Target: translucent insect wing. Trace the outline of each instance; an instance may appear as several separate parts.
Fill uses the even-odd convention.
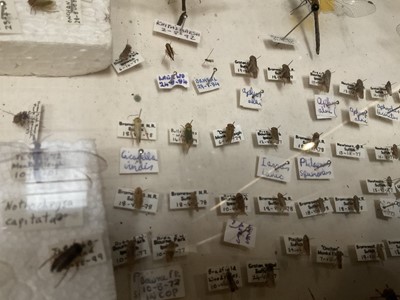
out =
[[[336,0],[336,1],[341,7],[341,8],[346,15],[353,18],[357,18],[367,16],[375,12],[376,11],[376,7],[372,1],[364,0]]]

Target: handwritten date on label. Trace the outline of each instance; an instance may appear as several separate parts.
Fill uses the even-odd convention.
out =
[[[357,124],[362,125],[368,125],[368,110],[366,109],[360,109],[353,107],[349,107],[349,113],[350,121]]]
[[[240,106],[244,107],[245,108],[254,109],[258,110],[262,108],[263,103],[262,103],[264,91],[259,89],[253,89],[253,87],[249,86],[244,86],[240,91]]]
[[[341,247],[337,246],[329,246],[321,244],[317,246],[316,253],[316,262],[318,263],[331,264],[336,264],[337,262],[337,253]]]
[[[3,0],[5,3],[3,7],[2,18],[0,24],[0,34],[10,34],[21,33],[21,27],[15,7],[15,4],[13,0]]]
[[[256,232],[256,226],[249,224],[236,220],[228,220],[225,230],[224,237],[224,242],[249,248],[255,248]]]
[[[381,179],[367,179],[366,181],[367,185],[367,189],[369,193],[379,194],[383,194],[386,193],[391,194],[395,192],[395,190],[392,182],[392,185],[388,185],[390,184],[390,181]]]
[[[137,300],[165,300],[185,297],[184,278],[182,268],[178,265],[173,266],[169,266],[161,268],[136,272],[132,272],[132,299]]]
[[[359,212],[363,212],[367,211],[367,207],[365,198],[362,196],[357,196],[358,198],[358,203],[359,204],[355,203],[354,197],[334,197],[335,212],[338,213],[357,213],[357,204],[359,208]]]
[[[228,265],[224,265],[209,267],[207,271],[207,283],[209,291],[213,291],[229,289],[229,283],[226,277],[228,270],[232,275],[232,277],[235,283],[238,287],[242,286],[241,270],[239,264],[232,264]]]
[[[251,261],[247,262],[246,266],[247,272],[247,278],[249,283],[265,283],[270,280],[270,276],[272,275],[267,272],[273,272],[274,279],[272,280],[275,282],[278,280],[279,276],[279,271],[278,264],[276,260],[259,260],[255,261]],[[272,270],[269,269],[272,267]]]
[[[224,194],[219,196],[220,206],[221,213],[223,214],[238,213],[237,207],[236,194]],[[245,213],[249,213],[250,209],[248,195],[247,193],[242,193],[244,201],[245,209]]]
[[[137,52],[133,51],[131,51],[126,59],[121,59],[119,58],[113,61],[112,65],[114,69],[118,74],[128,70],[141,63],[144,62],[144,58]]]
[[[339,156],[354,158],[366,158],[367,154],[364,145],[356,144],[336,143],[336,155]]]
[[[211,91],[219,89],[221,85],[216,77],[211,78],[209,77],[202,77],[198,78],[194,78],[194,83],[198,92],[198,93],[202,93]]]
[[[399,218],[400,216],[400,202],[395,199],[389,198],[383,198],[379,199],[379,205],[383,216],[389,218]]]
[[[395,257],[400,256],[400,240],[398,239],[391,239],[386,241],[387,243],[388,248],[391,256]]]
[[[394,121],[398,122],[400,118],[400,109],[393,105],[389,105],[381,104],[378,103],[375,108],[377,109],[375,111],[377,116]]]
[[[285,235],[287,236],[283,236],[284,243],[287,255],[298,255],[303,254],[304,250],[303,249],[303,236]]]
[[[275,157],[271,156],[261,156],[258,158],[257,171],[257,176],[264,178],[284,182],[290,182],[291,176],[291,162],[288,160],[282,160],[282,158]]]
[[[184,130],[186,129],[180,128],[170,128],[169,131],[169,143],[178,144],[184,144]],[[192,131],[193,143],[192,145],[197,146],[199,142],[199,133],[196,131]]]
[[[191,29],[174,24],[163,21],[156,19],[154,23],[153,31],[170,36],[196,43],[199,43],[201,39],[201,32]]]
[[[363,243],[355,244],[356,255],[358,261],[378,261],[380,260],[377,248],[377,245],[381,245],[384,247],[383,243],[379,242],[380,243]]]
[[[355,87],[356,83],[349,83],[341,81],[341,82],[339,86],[339,93],[347,95],[356,96],[356,92]]]
[[[172,74],[158,75],[157,78],[158,89],[171,89],[176,86],[181,86],[185,88],[189,88],[189,78],[188,73],[174,73]]]
[[[150,123],[142,123],[141,126],[141,139],[144,140],[153,140],[153,141],[157,139],[157,127],[156,123],[152,122],[148,122]],[[128,139],[136,138],[132,122],[128,122],[120,121],[119,120],[117,129],[118,129],[117,133],[117,137],[122,138],[130,138]]]
[[[322,86],[323,82],[323,80],[322,78],[324,74],[324,72],[311,71],[309,77],[309,85],[314,86]]]
[[[134,257],[135,260],[141,259],[151,255],[151,252],[147,235],[146,234],[143,234],[135,236],[130,240],[114,241],[112,244],[112,254],[113,266],[117,266],[125,264],[128,260],[127,253],[127,247],[129,243],[133,241],[135,242]]]
[[[272,41],[275,43],[283,44],[293,46],[295,45],[296,41],[295,39],[287,37],[285,38],[276,35],[272,35],[272,33],[270,36]]]
[[[165,259],[167,250],[170,243],[170,242],[174,242],[176,246],[174,254],[174,257],[185,256],[186,254],[187,241],[186,236],[185,234],[173,234],[175,235],[170,235],[158,236],[152,239],[153,259],[156,260]]]
[[[291,197],[287,196],[283,196],[285,200],[285,207],[281,207],[281,205],[277,197],[272,197],[258,196],[257,199],[258,199],[258,203],[259,209],[261,213],[275,213],[279,214],[286,213],[284,214],[290,213],[294,213],[295,211],[295,204]]]
[[[235,126],[233,135],[232,140],[230,143],[226,142],[226,129],[219,129],[213,130],[213,136],[214,142],[216,147],[230,144],[239,142],[244,140],[244,135],[239,124],[234,124],[234,126]]]
[[[298,174],[300,179],[307,179],[305,180],[314,179],[318,180],[325,179],[333,179],[334,177],[333,171],[332,162],[330,158],[315,157],[302,156],[297,157]]]
[[[120,174],[129,174],[152,173],[158,173],[159,171],[157,150],[153,149],[124,148],[121,148],[120,153]]]
[[[336,112],[337,103],[333,96],[329,95],[315,95],[315,107],[317,119],[328,119],[335,118],[337,117]]]
[[[283,80],[282,75],[282,69],[280,68],[274,68],[268,67],[267,70],[267,79],[273,81],[281,81]],[[289,67],[290,69],[290,79],[291,81],[295,81],[295,71],[294,69]]]
[[[78,25],[82,24],[82,15],[81,4],[81,0],[67,0],[63,3],[65,4],[64,10],[65,8],[65,20],[67,24]]]
[[[374,99],[383,99],[388,95],[385,87],[372,87],[372,86],[370,87],[371,97]]]
[[[375,157],[377,160],[392,161],[394,160],[391,149],[391,147],[374,147],[375,155]]]
[[[331,204],[329,198],[321,198],[319,199],[310,201],[306,201],[298,202],[298,205],[303,218],[326,214],[333,211],[332,205]]]
[[[187,209],[191,208],[192,193],[194,192],[196,193],[196,197],[197,203],[198,208],[204,208],[207,206],[208,202],[208,194],[207,190],[203,189],[198,190],[176,191],[171,191],[169,195],[169,199],[170,201],[169,206],[171,210],[180,209]]]
[[[325,140],[321,139],[319,141],[318,146],[314,147],[310,147],[312,148],[310,149],[305,150],[304,146],[312,142],[312,137],[308,137],[303,135],[297,134],[294,137],[294,149],[297,149],[309,152],[316,153],[324,153],[326,150],[326,145]]]
[[[234,70],[235,74],[248,74],[248,60],[235,60],[234,63]]]
[[[119,208],[131,210],[136,210],[147,213],[156,213],[158,205],[159,198],[159,194],[143,191],[143,200],[142,207],[138,209],[135,206],[135,196],[134,189],[124,188],[118,188],[117,192],[115,196],[114,205],[115,208]]]
[[[279,138],[279,142],[277,143],[275,143],[270,129],[256,129],[256,133],[257,143],[259,146],[274,146],[281,145],[283,144],[283,140],[281,138],[281,134],[282,133],[278,132]]]

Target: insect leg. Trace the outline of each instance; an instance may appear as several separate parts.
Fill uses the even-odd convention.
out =
[[[69,270],[69,268],[67,268],[67,269],[64,273],[62,277],[55,286],[54,288],[57,288],[61,283],[67,274]]]

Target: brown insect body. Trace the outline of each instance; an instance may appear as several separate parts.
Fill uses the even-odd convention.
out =
[[[385,88],[387,92],[387,95],[388,93],[391,97],[392,95],[392,86],[390,81],[388,81],[385,86]]]
[[[129,265],[133,265],[135,261],[136,253],[136,241],[134,238],[127,243],[126,251],[127,263]]]
[[[391,151],[393,158],[398,159],[399,159],[399,155],[398,146],[395,144],[393,144],[391,148]]]
[[[258,73],[259,69],[257,65],[257,58],[253,55],[252,54],[249,58],[249,63],[248,61],[247,68],[248,72],[253,78],[257,78],[258,77]]]
[[[184,131],[182,136],[184,149],[186,150],[186,154],[188,152],[194,141],[193,137],[192,124],[191,126],[192,120],[190,123],[186,123],[185,128],[184,126]]]
[[[399,295],[395,294],[397,293],[387,285],[386,286],[382,293],[377,288],[376,291],[380,296],[386,300],[398,300]]]
[[[237,289],[238,291],[238,287],[234,280],[233,275],[230,271],[231,270],[227,270],[226,274],[226,278],[230,289],[232,293],[236,291]]]
[[[324,204],[324,199],[322,198],[318,198],[317,200],[318,208],[321,213],[323,213],[326,211],[325,202]]]
[[[189,203],[189,207],[196,210],[198,213],[199,209],[197,195],[197,193],[195,192],[191,192],[190,194]]]
[[[285,84],[286,83],[291,83],[291,73],[289,65],[285,64],[283,64],[281,70],[281,77]]]
[[[279,144],[279,132],[277,127],[273,127],[270,129],[271,137],[271,143],[274,144]]]
[[[74,243],[56,257],[51,265],[51,272],[60,272],[64,270],[68,270],[71,266],[81,255],[83,251],[83,245],[78,243]]]
[[[310,245],[309,237],[306,235],[304,235],[303,238],[303,249],[304,253],[308,256],[310,256],[311,252]]]
[[[266,274],[266,284],[268,287],[272,287],[275,286],[275,277],[274,268],[276,265],[271,263],[267,263],[265,268]]]
[[[386,179],[386,182],[388,187],[392,187],[393,183],[392,179],[389,175]]]
[[[15,115],[14,114],[13,123],[14,123],[19,126],[24,127],[29,123],[30,117],[28,111],[23,111],[21,112],[20,112]]]
[[[144,196],[143,191],[140,187],[137,187],[134,191],[134,204],[136,209],[141,209],[143,205],[143,200]]]
[[[378,258],[382,261],[386,259],[385,254],[384,245],[382,244],[376,244],[376,253]]]
[[[131,45],[127,43],[124,49],[119,56],[119,59],[123,61],[127,60],[129,57],[129,55],[132,49]]]
[[[344,253],[342,251],[338,250],[337,250],[335,255],[336,257],[336,262],[339,269],[342,269],[343,265],[342,267],[342,264]]]
[[[239,193],[237,193],[234,198],[235,200],[235,211],[239,212],[243,214],[246,214],[245,209],[245,200],[243,194]]]
[[[234,123],[229,123],[228,125],[227,123],[226,130],[226,135],[225,140],[227,143],[231,143],[234,135],[234,132],[235,128]]]
[[[325,91],[328,92],[329,92],[330,88],[331,76],[331,72],[330,70],[326,70],[323,74],[321,80],[322,86],[323,86]]]
[[[354,195],[352,199],[354,210],[358,213],[360,213],[360,198],[358,196]]]
[[[174,61],[174,57],[175,53],[170,43],[166,43],[165,46],[166,47],[165,52],[168,57],[170,57],[171,60]]]
[[[55,3],[54,1],[50,0],[28,0],[28,4],[29,4],[31,8],[31,12],[33,9],[36,13],[36,10],[51,11],[53,10]]]
[[[166,254],[166,260],[167,262],[171,262],[175,254],[175,252],[177,245],[175,242],[176,241],[170,241],[167,246],[165,256]]]
[[[354,89],[358,98],[363,99],[364,97],[364,88],[365,90],[363,83],[364,82],[360,79],[358,79],[354,87]]]
[[[133,128],[131,130],[131,135],[134,140],[136,138],[137,143],[140,144],[141,140],[142,122],[141,118],[140,118],[142,110],[140,110],[139,115],[139,116],[134,118],[133,121],[133,125],[132,123]]]
[[[283,194],[279,193],[277,195],[277,199],[279,207],[279,208],[281,211],[285,211],[287,209],[286,200],[286,199]]]
[[[313,145],[311,149],[314,150],[318,148],[320,140],[320,134],[317,132],[315,132],[312,137],[312,141]]]

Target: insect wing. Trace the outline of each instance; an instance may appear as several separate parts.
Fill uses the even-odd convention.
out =
[[[142,125],[142,121],[139,117],[135,117],[133,121],[133,132],[132,132],[134,136],[132,137],[135,138],[136,136],[137,143],[140,144],[141,140],[141,133]]]
[[[80,257],[83,251],[83,247],[80,243],[75,243],[72,245],[64,251],[59,254],[54,260],[51,266],[51,272],[60,272],[64,270],[67,270],[72,264],[74,262]]]
[[[126,45],[124,49],[119,56],[119,59],[123,60],[123,61],[128,59],[130,53],[132,48],[131,45],[127,44]]]
[[[371,1],[365,0],[336,0],[336,4],[340,5],[339,6],[338,10],[343,12],[348,16],[353,18],[357,18],[367,16],[375,12],[376,8],[375,4]]]

